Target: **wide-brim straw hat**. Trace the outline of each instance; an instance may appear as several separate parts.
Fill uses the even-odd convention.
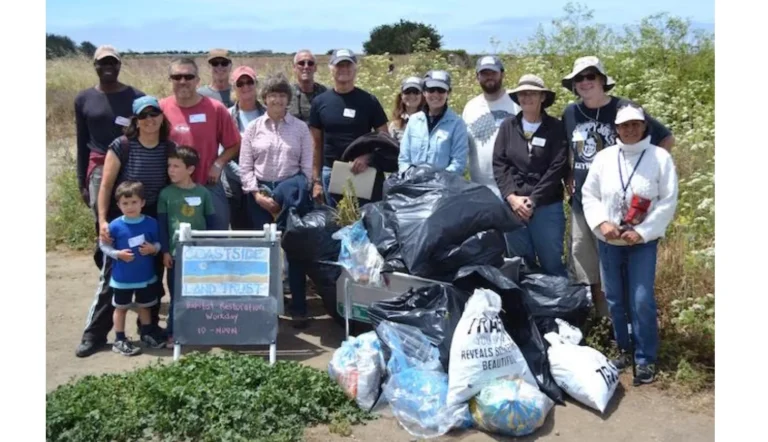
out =
[[[570,91],[575,93],[573,86],[573,78],[583,71],[589,68],[595,68],[600,74],[606,78],[606,81],[604,87],[604,91],[607,92],[611,90],[615,85],[614,79],[608,75],[601,61],[596,56],[587,56],[585,57],[581,57],[575,60],[572,71],[562,79],[562,86]]]
[[[544,93],[546,97],[542,105],[542,109],[549,107],[554,103],[556,95],[553,91],[547,88],[541,78],[532,74],[525,74],[520,78],[516,87],[516,88],[509,92],[510,97],[516,104],[520,105],[517,95],[518,92],[525,91],[536,91]]]

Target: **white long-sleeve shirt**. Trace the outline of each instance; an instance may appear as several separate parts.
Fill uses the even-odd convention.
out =
[[[604,149],[595,156],[582,190],[584,213],[589,226],[601,240],[606,241],[599,228],[600,224],[607,221],[619,225],[622,218],[621,204],[622,194],[621,175],[626,185],[632,171],[637,168],[626,192],[626,206],[630,206],[633,194],[652,200],[646,216],[634,229],[646,243],[663,237],[674,216],[677,205],[678,191],[678,178],[672,157],[666,150],[650,143],[650,136],[635,144],[627,146],[617,139],[617,144]],[[614,241],[610,244],[626,245],[625,241]],[[646,152],[638,166],[642,151]]]

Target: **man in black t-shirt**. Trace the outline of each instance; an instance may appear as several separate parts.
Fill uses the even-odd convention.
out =
[[[327,205],[335,208],[335,200],[330,196],[329,188],[333,163],[339,160],[347,147],[357,138],[373,131],[387,133],[387,118],[384,110],[375,96],[355,86],[357,58],[351,50],[339,49],[332,54],[330,66],[334,84],[334,88],[317,96],[313,102],[310,112],[309,124],[314,143],[313,198],[319,201],[324,193]],[[371,154],[366,154],[355,158],[351,171],[356,174],[366,170],[371,163]]]
[[[95,240],[97,240],[99,230],[97,201],[104,161],[108,147],[114,140],[123,134],[124,128],[128,126],[133,113],[132,107],[134,99],[146,95],[141,91],[118,81],[121,64],[121,58],[115,47],[104,45],[96,49],[94,56],[94,69],[100,81],[97,85],[79,92],[74,100],[77,150],[76,156],[78,184],[84,203],[90,207],[94,214]],[[95,250],[94,259],[101,272],[94,302],[89,311],[81,342],[76,351],[76,355],[80,357],[89,356],[106,344],[107,334],[111,330],[113,309],[108,285],[111,277],[111,260],[102,254],[97,245]]]
[[[608,76],[599,58],[592,56],[578,58],[574,63],[572,72],[563,78],[561,85],[579,97],[581,101],[567,106],[562,118],[570,148],[571,175],[568,180],[571,199],[571,234],[569,252],[569,269],[572,279],[576,282],[590,285],[598,313],[603,316],[609,316],[606,302],[600,287],[600,277],[597,238],[589,228],[584,217],[581,198],[581,189],[585,181],[592,162],[597,152],[616,143],[617,133],[614,122],[616,117],[617,109],[631,101],[624,98],[612,96],[607,94],[615,85],[614,79]],[[674,144],[674,138],[670,130],[651,116],[645,115],[651,142],[670,151]]]

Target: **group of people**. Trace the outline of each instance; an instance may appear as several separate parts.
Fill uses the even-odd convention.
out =
[[[168,69],[174,95],[159,100],[118,81],[121,59],[114,47],[102,46],[95,52],[94,65],[100,84],[81,92],[75,100],[78,152],[78,178],[84,200],[93,210],[101,246],[95,255],[102,273],[77,356],[88,356],[104,345],[114,324],[117,339],[113,348],[121,354],[136,354],[124,334],[125,306],[132,301],[125,290],[136,290],[141,341],[150,347],[162,347],[172,338],[172,307],[166,331],[157,324],[164,275],[173,291],[174,233],[181,221],[200,229],[261,229],[265,223],[276,222],[284,228],[286,210],[292,207],[305,214],[318,202],[335,207],[341,197],[329,191],[334,163],[343,159],[350,162],[353,175],[377,166],[371,152],[360,149],[353,157],[345,156],[350,145],[366,135],[383,135],[399,147],[396,173],[424,164],[463,175],[468,168],[471,181],[487,186],[526,226],[505,234],[509,256],[520,256],[549,275],[570,276],[574,282],[590,285],[599,313],[610,316],[622,355],[615,363],[621,369],[629,364],[630,338],[635,343],[636,382],[652,382],[658,347],[657,317],[653,293],[658,242],[674,216],[677,198],[677,178],[670,151],[675,142],[670,130],[633,102],[607,94],[616,85],[596,56],[579,57],[561,84],[578,98],[559,118],[546,112],[557,96],[537,75],[524,74],[511,91],[503,87],[505,68],[498,56],[480,56],[474,69],[482,93],[470,100],[460,115],[450,107],[451,73],[438,69],[403,79],[389,120],[377,97],[355,85],[359,57],[347,48],[333,51],[329,64],[333,85],[329,88],[313,81],[318,62],[310,51],[300,50],[293,58],[294,83],[279,74],[260,83],[255,71],[249,66],[234,67],[226,49],[209,52],[211,83],[201,87],[197,63],[189,58],[175,58]],[[287,268],[292,314],[298,327],[306,327],[305,269],[288,255]],[[563,261],[566,225],[564,206],[567,198],[572,210],[567,264]],[[136,235],[147,219],[157,221],[157,234]],[[141,279],[125,269],[130,262],[145,260]],[[627,331],[627,320],[632,322],[632,337]]]

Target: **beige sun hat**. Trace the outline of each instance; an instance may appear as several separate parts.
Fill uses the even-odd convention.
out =
[[[519,101],[516,94],[521,91],[537,91],[542,92],[547,96],[542,104],[542,110],[550,106],[555,102],[556,93],[545,87],[544,81],[538,76],[531,74],[524,74],[519,80],[515,89],[509,92],[510,97],[516,104],[520,105]]]
[[[591,67],[594,68],[602,75],[606,78],[604,89],[606,93],[611,90],[615,85],[615,82],[613,78],[607,75],[606,71],[601,61],[595,56],[584,56],[586,57],[581,57],[575,60],[573,67],[572,72],[562,79],[562,86],[573,92],[573,78],[581,72]]]

